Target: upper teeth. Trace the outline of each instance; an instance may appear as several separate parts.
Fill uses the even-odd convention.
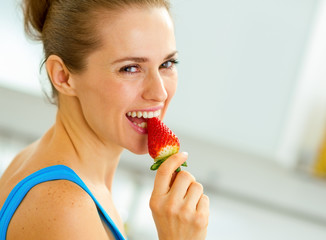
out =
[[[127,115],[132,117],[145,118],[149,118],[158,117],[160,115],[161,111],[162,110],[157,110],[159,111],[149,112],[145,112],[145,111],[143,112],[139,111],[135,112],[137,111],[128,112]]]

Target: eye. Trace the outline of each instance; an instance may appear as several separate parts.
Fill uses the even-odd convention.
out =
[[[123,72],[131,74],[135,73],[140,72],[140,67],[136,65],[130,65],[132,66],[128,66],[122,67],[119,71],[119,72]]]
[[[174,67],[174,65],[178,64],[178,61],[176,59],[172,59],[170,60],[169,60],[163,63],[160,67],[161,68],[170,69]]]

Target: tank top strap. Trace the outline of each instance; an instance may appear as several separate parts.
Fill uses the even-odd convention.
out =
[[[101,217],[110,229],[116,240],[125,240],[125,239],[113,221],[91,192],[86,185],[76,173],[70,168],[64,165],[55,165],[48,167],[44,168],[28,176],[18,183],[13,189],[8,196],[0,212],[0,239],[6,239],[6,235],[9,224],[12,217],[18,207],[23,199],[30,190],[32,188],[36,185],[45,182],[55,180],[67,180],[73,182],[78,185],[91,196],[97,207]]]

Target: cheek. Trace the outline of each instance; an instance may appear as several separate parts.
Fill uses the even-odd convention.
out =
[[[110,97],[112,102],[111,104],[117,107],[117,108],[125,110],[136,101],[137,98],[139,93],[139,89],[135,86],[131,84],[123,83],[119,84],[111,85],[109,91],[111,95]]]
[[[177,86],[177,77],[174,78],[169,80],[165,82],[165,87],[168,97],[165,102],[164,111],[163,109],[161,116],[163,120],[169,105],[176,92]]]
[[[106,122],[111,121],[109,115],[117,109],[121,107],[121,102],[119,98],[121,99],[119,86],[114,84],[99,80],[98,77],[97,81],[93,81],[83,82],[86,84],[80,84],[79,88],[77,93],[85,119],[90,123],[98,125],[102,124],[102,122]]]
[[[177,87],[178,81],[178,77],[176,72],[175,75],[173,78],[166,82],[165,86],[166,88],[166,90],[168,94],[168,100],[170,101],[173,96],[175,95]]]

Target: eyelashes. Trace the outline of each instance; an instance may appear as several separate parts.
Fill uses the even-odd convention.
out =
[[[140,72],[140,66],[138,65],[130,65],[122,67],[119,71],[121,73],[126,73],[131,74],[135,73]]]
[[[176,59],[171,59],[163,63],[160,67],[161,68],[166,68],[168,69],[173,67],[179,63],[180,62]]]
[[[121,68],[119,70],[120,73],[133,74],[137,73],[141,71],[141,66],[138,64],[130,64],[132,65],[128,65]],[[164,69],[171,70],[180,62],[176,59],[171,59],[166,61],[160,65],[159,69]]]

